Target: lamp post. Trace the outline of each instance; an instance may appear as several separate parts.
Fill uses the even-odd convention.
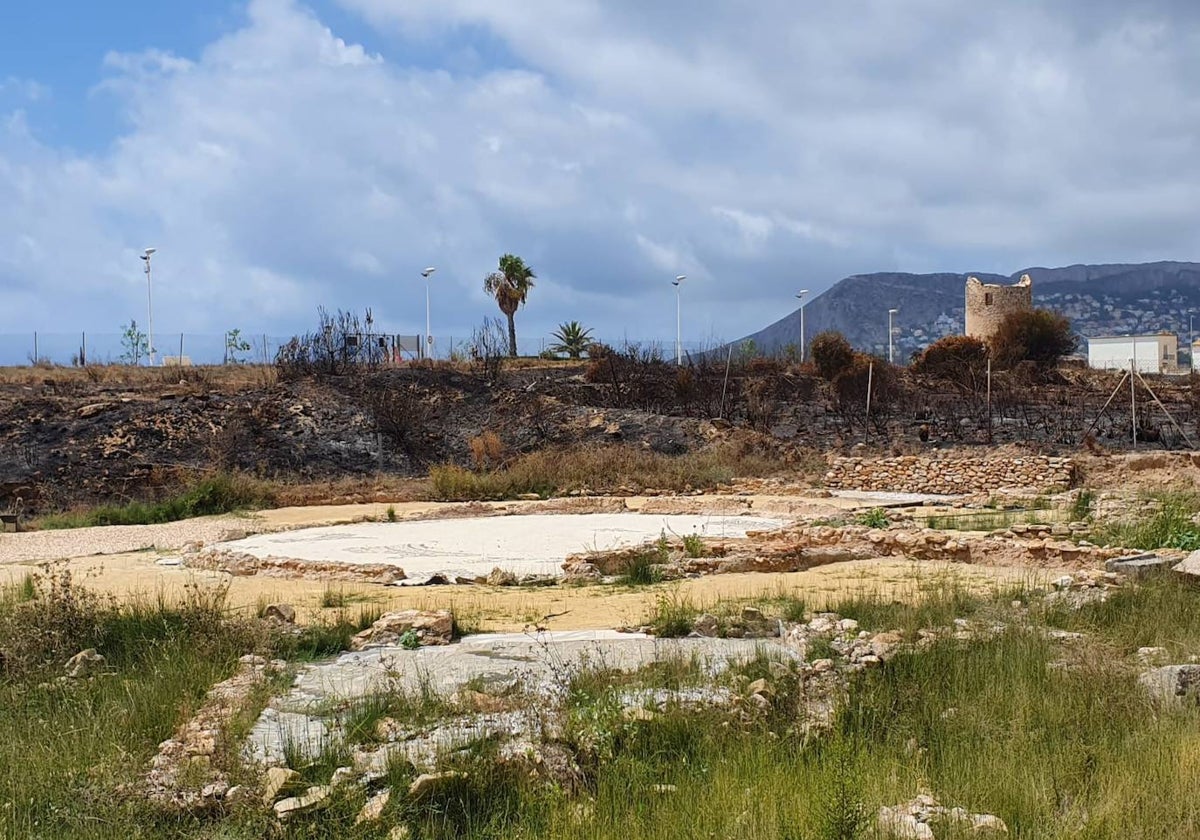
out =
[[[152,313],[152,287],[151,256],[156,252],[157,248],[146,248],[140,258],[145,262],[144,268],[147,279],[148,313],[147,326],[147,340],[148,366],[154,366],[153,320]]]
[[[681,318],[681,284],[686,279],[686,275],[676,275],[676,277],[673,282],[677,292],[677,325],[676,356],[677,366],[682,364]]]
[[[802,289],[795,295],[800,301],[800,361],[802,365],[805,360],[805,298],[810,292],[806,289]]]
[[[889,356],[889,363],[894,364],[894,316],[898,313],[898,309],[893,308],[888,310],[889,320],[888,340]]]
[[[1194,354],[1195,344],[1194,321],[1194,314],[1189,314],[1189,364],[1191,373],[1195,374],[1195,361]]]
[[[425,353],[432,358],[432,339],[430,325],[430,284],[429,279],[436,270],[436,268],[431,266],[424,269],[421,273],[426,282],[426,308],[427,312],[425,342]]]

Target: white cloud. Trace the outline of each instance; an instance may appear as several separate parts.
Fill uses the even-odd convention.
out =
[[[478,287],[502,251],[521,253],[539,270],[539,288],[518,321],[532,335],[574,317],[608,334],[670,335],[668,278],[688,273],[692,328],[733,338],[780,316],[797,282],[816,291],[845,274],[885,269],[1014,270],[1023,264],[1192,257],[1200,163],[1196,126],[1200,113],[1200,16],[1189,3],[1035,2],[981,7],[947,0],[729,4],[574,0],[338,0],[378,29],[371,49],[347,40],[298,0],[251,0],[243,24],[191,57],[156,50],[107,56],[93,96],[126,120],[122,134],[85,155],[40,140],[36,107],[51,94],[32,81],[0,81],[0,333],[38,324],[110,329],[140,311],[145,287],[136,253],[156,245],[156,325],[166,329],[284,331],[307,328],[317,305],[373,310],[382,324],[412,332],[424,324],[424,299],[415,273],[431,262],[439,267],[433,302],[435,331],[464,333],[494,308]]]

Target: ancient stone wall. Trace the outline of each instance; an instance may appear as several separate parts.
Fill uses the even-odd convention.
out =
[[[1011,488],[1030,488],[1036,490],[1052,487],[1070,488],[1075,480],[1075,464],[1071,458],[1040,456],[1005,458],[952,458],[936,459],[908,456],[884,459],[838,458],[831,465],[825,477],[826,487],[840,489],[955,495]]]
[[[969,277],[966,284],[965,335],[987,341],[992,337],[1005,317],[1013,312],[1026,311],[1032,309],[1032,281],[1029,275],[1023,275],[1018,283],[1011,285],[985,284],[974,277]]]

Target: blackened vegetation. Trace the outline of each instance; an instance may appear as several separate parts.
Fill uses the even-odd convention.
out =
[[[392,352],[387,336],[377,333],[369,309],[363,321],[354,313],[338,311],[332,316],[323,308],[318,308],[318,328],[313,332],[294,337],[279,349],[275,363],[281,379],[292,380],[314,375],[326,375],[339,376],[378,368],[388,361]]]

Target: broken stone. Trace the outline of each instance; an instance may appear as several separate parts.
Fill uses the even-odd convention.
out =
[[[421,645],[443,645],[452,642],[453,626],[453,616],[449,611],[441,610],[435,611],[405,610],[385,614],[369,628],[354,636],[351,641],[350,647],[352,651],[360,651],[370,647],[397,645],[404,634],[410,631],[415,633]]]
[[[280,792],[292,782],[300,776],[297,772],[287,767],[270,767],[264,777],[262,791],[262,800],[265,805],[270,806],[275,802]]]
[[[456,771],[444,771],[442,772],[421,774],[411,783],[408,792],[410,798],[420,800],[442,788],[449,782],[464,778],[467,774]]]
[[[284,603],[268,604],[263,613],[263,619],[272,620],[284,624],[291,624],[295,623],[295,610],[292,605]]]
[[[373,822],[379,819],[390,800],[391,796],[391,789],[384,789],[384,790],[370,797],[364,805],[355,820],[355,826],[365,822]]]
[[[914,815],[885,806],[880,808],[876,820],[876,828],[882,836],[899,840],[935,840],[932,829],[926,824],[919,821]]]
[[[1138,676],[1139,682],[1153,698],[1161,702],[1181,702],[1183,698],[1189,697],[1194,701],[1200,694],[1200,664],[1185,664],[1181,665],[1171,665],[1153,669]]]
[[[65,666],[66,676],[71,679],[85,679],[93,676],[103,671],[107,664],[104,656],[97,653],[94,648],[89,648],[76,654],[69,659]]]
[[[310,788],[301,796],[284,799],[274,804],[273,811],[278,819],[284,820],[294,815],[313,811],[325,806],[332,791],[331,786],[315,786]]]
[[[713,615],[705,613],[697,617],[693,623],[693,632],[701,636],[708,637],[713,637],[717,636],[719,627],[718,619]]]
[[[486,581],[487,585],[502,587],[503,586],[513,586],[518,583],[518,579],[517,575],[510,571],[496,567],[486,576]]]

